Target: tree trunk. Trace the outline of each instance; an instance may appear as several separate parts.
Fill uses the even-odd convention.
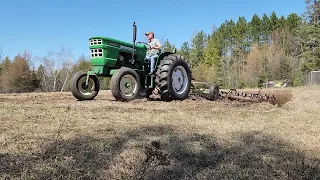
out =
[[[56,90],[56,85],[58,73],[58,70],[55,76],[54,74],[53,90],[54,93]]]
[[[69,74],[70,73],[68,73],[61,88],[60,92],[63,92],[64,88],[68,78]]]

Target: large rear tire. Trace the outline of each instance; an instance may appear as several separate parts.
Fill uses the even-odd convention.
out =
[[[121,67],[121,68],[117,70],[115,74],[114,73],[111,79],[110,86],[112,94],[116,100],[123,101],[130,101],[134,99],[136,99],[140,92],[141,88],[141,81],[139,76],[133,69],[125,67]]]
[[[156,79],[155,81],[156,87],[163,101],[179,100],[183,100],[188,98],[191,86],[191,77],[192,79],[191,71],[188,64],[182,56],[174,54],[172,54],[165,57],[161,62],[157,70],[156,75]]]
[[[76,72],[72,77],[71,82],[71,91],[74,97],[81,101],[86,100],[93,100],[97,95],[100,89],[100,84],[98,78],[94,75],[90,75],[88,81],[88,86],[86,86],[87,71],[78,71],[80,72]]]

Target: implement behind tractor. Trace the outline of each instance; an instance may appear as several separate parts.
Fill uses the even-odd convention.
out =
[[[136,42],[137,30],[135,22],[133,25],[133,43],[126,42],[107,37],[99,36],[89,38],[90,44],[92,70],[82,71],[76,72],[71,79],[71,92],[78,100],[92,100],[97,96],[100,89],[100,83],[98,77],[111,77],[110,87],[112,94],[116,100],[123,101],[130,101],[142,96],[150,100],[160,100],[165,101],[180,100],[184,100],[193,96],[205,97],[206,99],[215,100],[225,97],[236,99],[248,100],[265,99],[260,96],[245,96],[238,94],[233,94],[229,91],[226,96],[225,93],[219,91],[219,87],[213,83],[210,87],[209,91],[197,90],[194,87],[194,82],[191,82],[192,76],[191,68],[183,56],[176,54],[176,52],[159,52],[158,57],[154,66],[155,71],[150,73],[150,67],[151,63],[146,59],[146,54],[149,44],[144,42]]]
[[[219,86],[214,83],[210,85],[209,83],[203,82],[199,82],[193,81],[192,86],[189,94],[189,98],[193,100],[203,99],[210,100],[214,100],[225,99],[233,101],[238,101],[257,102],[255,103],[264,102],[268,102],[272,104],[276,104],[276,99],[274,95],[269,95],[260,93],[260,89],[257,93],[241,92],[240,92],[235,89],[231,89],[227,91],[219,90]],[[196,84],[200,85],[196,89]]]

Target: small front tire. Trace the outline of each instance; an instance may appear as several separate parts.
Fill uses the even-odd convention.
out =
[[[87,71],[79,71],[74,74],[71,80],[71,91],[74,97],[81,101],[86,100],[92,100],[96,97],[98,93],[100,88],[100,84],[98,78],[94,75],[90,75],[88,81],[88,86],[86,86]]]

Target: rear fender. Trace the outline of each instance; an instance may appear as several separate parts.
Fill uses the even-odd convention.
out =
[[[161,53],[156,62],[156,67],[159,66],[160,62],[165,58],[163,57],[170,55],[171,54],[175,54],[172,52],[165,52]]]

